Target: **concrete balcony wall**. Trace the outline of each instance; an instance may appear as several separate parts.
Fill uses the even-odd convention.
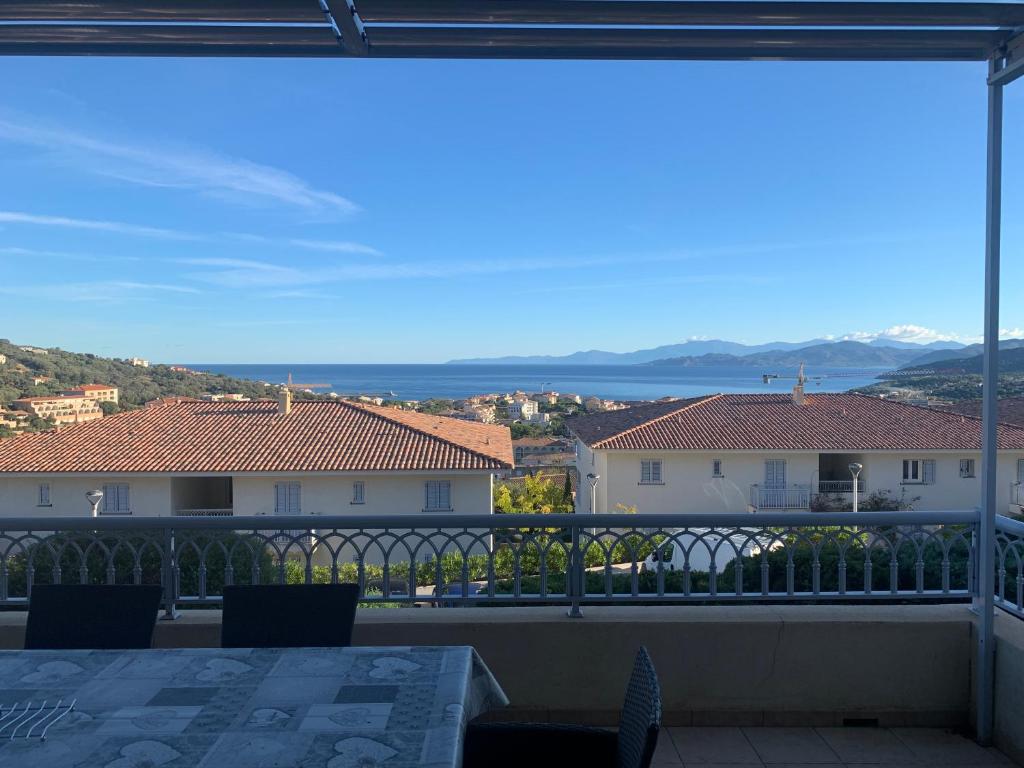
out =
[[[484,608],[360,610],[353,640],[358,645],[472,645],[477,649],[513,701],[513,709],[493,714],[500,717],[612,724],[616,721],[635,650],[642,643],[650,649],[662,683],[666,725],[841,725],[847,720],[875,721],[884,726],[964,726],[969,723],[972,647],[972,616],[965,605],[885,606],[588,607],[583,619],[569,619],[561,607],[489,609]],[[179,621],[158,623],[155,642],[158,647],[219,646],[219,611],[186,611]],[[20,648],[23,641],[24,613],[0,613],[0,648]],[[1003,694],[1024,701],[1019,687]],[[1024,670],[1024,643],[1018,662]],[[1004,716],[1023,710],[1017,705]]]

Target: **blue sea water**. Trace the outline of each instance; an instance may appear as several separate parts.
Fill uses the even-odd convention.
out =
[[[315,390],[346,395],[360,394],[390,396],[402,399],[457,398],[486,393],[547,390],[621,400],[648,400],[668,396],[685,397],[719,392],[728,393],[788,392],[794,382],[780,379],[767,385],[762,382],[761,369],[750,367],[693,368],[666,366],[611,365],[592,366],[570,365],[524,365],[370,364],[360,365],[296,364],[292,365],[195,363],[190,368],[276,384],[285,382],[290,372],[295,383],[322,383],[328,385]],[[808,391],[837,392],[871,384],[881,369],[808,368]],[[794,377],[797,370],[775,369],[769,372]]]

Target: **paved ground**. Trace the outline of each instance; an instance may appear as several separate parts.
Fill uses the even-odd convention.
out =
[[[779,728],[763,727],[741,728],[669,728],[662,733],[654,759],[653,768],[701,767],[744,768],[798,766],[857,766],[861,768],[904,768],[928,766],[955,766],[962,768],[1016,765],[994,749],[987,749],[960,735],[940,729],[914,728]]]

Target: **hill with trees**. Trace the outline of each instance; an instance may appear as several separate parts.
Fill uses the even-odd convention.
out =
[[[150,400],[168,396],[199,397],[205,394],[238,393],[253,399],[276,398],[277,389],[273,386],[217,374],[173,370],[169,365],[153,365],[149,367],[136,367],[127,360],[101,357],[93,354],[71,352],[57,348],[30,347],[26,350],[6,339],[0,339],[0,354],[7,359],[0,367],[0,407],[8,406],[12,400],[22,397],[56,395],[69,388],[92,383],[113,385],[119,389],[119,404],[100,403],[106,414],[140,407]],[[29,428],[45,428],[49,423],[34,419]]]

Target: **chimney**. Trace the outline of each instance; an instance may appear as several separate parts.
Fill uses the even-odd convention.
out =
[[[290,413],[292,406],[292,393],[290,389],[283,386],[278,396],[278,415],[287,415]]]
[[[797,384],[793,387],[792,394],[792,400],[795,405],[802,406],[805,404],[805,399],[804,386],[806,379],[803,362],[801,362],[799,368],[797,379]]]
[[[804,385],[801,383],[794,386],[792,392],[792,402],[798,406],[803,406],[805,403]]]

